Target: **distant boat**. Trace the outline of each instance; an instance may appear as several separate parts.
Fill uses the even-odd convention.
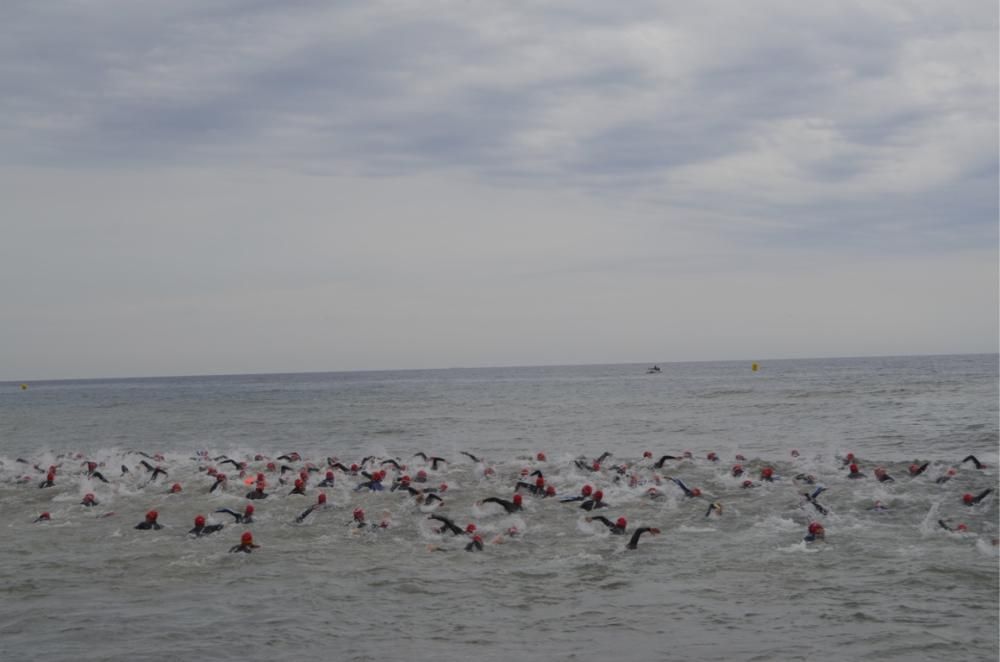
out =
[[[647,369],[646,374],[657,374],[661,373],[661,368],[657,365],[652,366],[652,367]]]

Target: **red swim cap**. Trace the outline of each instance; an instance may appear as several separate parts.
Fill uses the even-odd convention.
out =
[[[475,542],[482,543],[482,539],[481,536],[477,535],[474,535],[473,537],[473,541]]]
[[[520,494],[517,494],[513,495],[513,503],[516,505],[521,505],[523,500],[522,495]]]
[[[83,500],[84,502],[88,502],[96,500],[95,499],[95,495],[92,493],[88,493],[84,495]]]
[[[247,531],[242,534],[241,539],[241,545],[253,545],[253,537],[251,532]]]
[[[328,470],[325,475],[327,479],[334,479],[334,474],[332,470]]]
[[[771,477],[773,474],[773,468],[769,467],[765,467],[762,471],[761,473],[762,477],[766,477],[764,478]]]
[[[250,515],[254,513],[255,509],[255,508],[253,504],[247,504],[246,508],[245,509],[245,515]]]
[[[949,468],[946,473],[949,476],[953,476],[957,474],[957,470],[953,468]]]
[[[539,461],[545,461],[548,459],[547,458],[544,452],[538,452],[536,456],[536,460]]]
[[[596,471],[600,470],[601,466],[599,462],[595,460],[592,464],[592,468],[595,472]]]
[[[581,494],[586,497],[590,496],[593,492],[593,488],[589,484],[585,484],[581,490]]]
[[[276,464],[273,462],[268,462],[266,466],[266,468],[270,471],[275,471],[276,469]]]
[[[352,463],[350,470],[353,472],[357,472],[359,468],[359,467],[356,463]]]
[[[956,527],[956,531],[963,531],[963,532],[968,530],[968,526],[963,523],[961,524],[960,524]]]
[[[299,472],[299,477],[304,481],[308,480],[308,473],[305,469]]]
[[[158,517],[158,512],[155,510],[151,510],[146,513],[145,517],[146,521],[151,522],[155,522]]]
[[[53,471],[49,471],[47,475],[47,480],[50,481],[54,481],[55,476],[55,472]]]
[[[536,477],[535,486],[538,488],[544,487],[545,483],[544,477],[540,476],[537,479]]]
[[[964,503],[968,504],[972,504],[974,500],[974,496],[969,493],[965,493],[962,498]]]
[[[404,475],[400,478],[400,482],[405,483],[407,483],[411,481],[411,477],[408,475]]]
[[[616,522],[616,526],[623,529],[627,527],[627,521],[625,517],[619,517]]]
[[[796,449],[792,449],[790,453],[792,457],[799,457],[800,454],[798,450]]]
[[[357,521],[363,521],[365,516],[363,509],[359,508],[355,508],[353,512],[353,518]]]
[[[741,454],[736,454],[734,458],[738,461],[745,461],[746,457]]]
[[[643,452],[643,458],[652,458],[652,452],[647,450]]]
[[[527,467],[523,467],[520,472],[521,476],[526,476],[530,474],[530,469]]]
[[[846,458],[848,460],[853,460],[855,456],[852,452],[848,452],[850,453],[847,453]]]
[[[303,481],[300,479],[296,479],[293,485],[297,488],[301,488],[303,485]]]
[[[50,513],[47,511],[40,513],[39,519],[44,520],[50,520]]]
[[[718,459],[717,454],[714,452],[709,452],[705,458],[711,461],[714,461]]]
[[[545,492],[547,496],[552,496],[556,494],[556,491],[554,487],[555,486],[549,485],[547,486],[546,487],[546,492]]]
[[[320,492],[317,498],[317,503],[320,504],[325,504],[327,500],[327,497],[325,493]]]
[[[691,494],[696,497],[701,495],[701,492],[699,488],[696,487],[691,489]]]
[[[850,473],[857,473],[858,471],[858,465],[852,463],[849,467]]]
[[[743,465],[737,464],[733,466],[732,470],[732,474],[733,476],[737,476],[742,475],[742,474],[744,470],[742,466]]]
[[[175,483],[171,486],[170,491],[172,493],[177,493],[182,491],[182,487],[179,483]]]
[[[808,527],[808,532],[811,534],[817,534],[815,533],[820,532],[824,529],[821,524],[817,522],[811,522]]]
[[[601,501],[603,498],[603,492],[604,491],[598,490],[597,491],[593,493],[593,499],[596,501]]]
[[[202,527],[205,525],[206,521],[205,517],[203,515],[199,515],[195,517],[194,523],[196,527]]]
[[[417,471],[417,477],[420,478],[425,478],[427,477],[427,473],[425,470],[421,469]]]
[[[746,488],[751,487],[753,486],[753,482],[750,480],[744,480],[742,484],[742,487]]]
[[[472,523],[469,523],[465,529],[466,533],[474,533],[476,530],[476,525]]]

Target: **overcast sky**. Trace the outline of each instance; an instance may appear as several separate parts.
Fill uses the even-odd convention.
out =
[[[799,1],[717,2],[497,1],[343,2],[216,0],[115,1],[5,0],[0,15],[0,380],[227,373],[981,352],[998,351],[998,12],[995,0],[807,3]]]

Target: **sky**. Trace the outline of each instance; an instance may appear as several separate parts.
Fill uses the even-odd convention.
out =
[[[998,236],[998,9],[996,1],[695,2],[515,1],[342,2],[226,0],[8,0],[0,4],[0,380],[211,374],[998,352]]]

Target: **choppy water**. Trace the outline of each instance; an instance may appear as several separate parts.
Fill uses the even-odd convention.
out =
[[[769,361],[755,374],[743,363],[665,364],[659,376],[633,365],[82,381],[0,385],[0,631],[0,658],[7,660],[245,659],[624,660],[918,659],[995,660],[998,655],[997,493],[970,508],[960,495],[998,487],[998,356]],[[221,506],[242,510],[246,488],[229,465],[230,487],[214,495],[195,453],[202,449],[240,459],[296,451],[321,465],[332,455],[351,463],[366,455],[401,458],[410,473],[425,465],[412,454],[421,450],[450,460],[431,480],[449,484],[441,511],[461,524],[475,522],[487,541],[483,553],[465,553],[464,540],[436,535],[420,506],[399,492],[353,492],[357,479],[341,474],[328,494],[333,506],[299,524],[291,522],[316,496],[292,496],[270,476],[272,497],[257,504],[257,522],[245,527],[211,511]],[[632,551],[575,505],[525,495],[526,511],[515,515],[476,502],[487,496],[507,496],[524,466],[541,469],[561,495],[575,493],[587,482],[605,490],[609,517],[662,529]],[[728,472],[738,452],[753,478],[769,463],[782,479],[747,490]],[[832,512],[823,518],[802,500],[798,473],[811,473],[828,489],[818,500]],[[668,481],[658,486],[667,496],[653,501],[645,491],[667,473],[703,490],[705,497],[687,499]],[[169,477],[149,484],[136,451],[164,454]],[[197,540],[185,535],[198,512],[227,525],[223,532]],[[349,527],[353,507],[393,523],[382,531]],[[679,453],[688,448],[694,457],[654,470],[641,453]],[[251,555],[225,553],[248,528],[262,547]],[[54,488],[40,490],[34,465],[61,464]],[[84,477],[82,458],[104,462],[111,486]],[[573,459],[614,453],[599,475],[580,470]],[[817,517],[827,529],[826,543],[802,543],[807,523]],[[855,452],[868,479],[848,480],[840,457]],[[132,529],[150,507],[160,511],[161,531]],[[641,485],[616,480],[610,464],[627,464]],[[483,457],[497,474],[490,478],[460,450]],[[897,482],[879,483],[870,477],[874,466],[883,465]],[[925,474],[910,479],[907,468],[915,460],[932,462]],[[84,492],[95,492],[101,507],[87,510],[78,504]],[[958,462],[970,452],[990,466],[982,470]],[[969,533],[949,533],[937,520],[967,524]],[[710,500],[724,504],[722,517],[704,518]],[[500,545],[491,542],[513,525],[522,533]],[[958,475],[940,486],[935,479],[957,465]],[[175,480],[185,486],[181,495],[165,493]],[[869,510],[876,499],[890,507],[888,513]],[[44,510],[53,521],[31,523]]]

